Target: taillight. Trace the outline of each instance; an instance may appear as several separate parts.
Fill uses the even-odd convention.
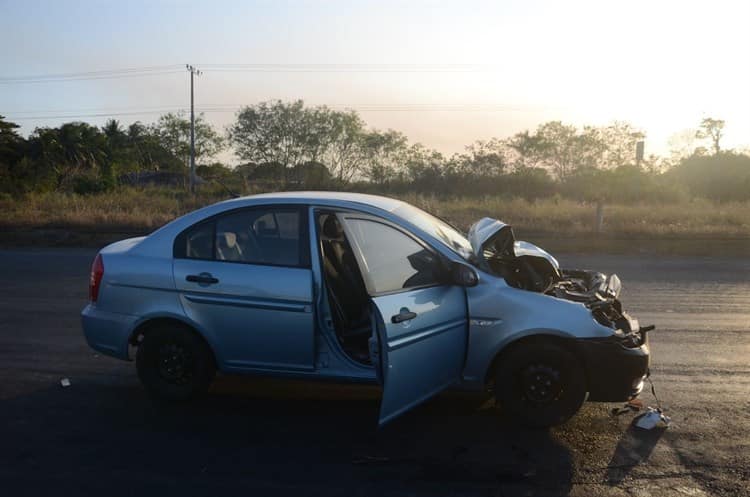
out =
[[[97,254],[92,264],[91,269],[89,287],[89,300],[92,302],[96,302],[98,298],[100,286],[104,272],[104,267],[101,255]]]

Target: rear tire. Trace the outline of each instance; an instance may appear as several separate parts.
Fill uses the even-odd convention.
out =
[[[494,392],[496,399],[513,418],[525,425],[538,428],[555,426],[564,423],[578,412],[586,398],[587,390],[585,374],[579,360],[571,353],[564,348],[550,343],[529,343],[516,346],[503,357],[496,372]]]
[[[139,378],[149,394],[158,398],[171,401],[184,401],[200,396],[208,390],[215,374],[215,366],[212,353],[202,339],[187,327],[176,325],[165,325],[149,330],[144,336],[138,347],[136,355],[136,367]]]

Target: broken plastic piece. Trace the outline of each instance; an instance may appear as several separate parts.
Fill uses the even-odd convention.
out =
[[[642,409],[645,407],[643,401],[640,399],[636,398],[629,401],[625,404],[625,406],[633,410],[637,411]]]
[[[635,426],[642,429],[650,430],[657,427],[662,428],[667,428],[671,423],[671,419],[663,413],[660,409],[655,409],[649,406],[645,412],[634,419]]]
[[[637,412],[644,408],[643,402],[639,399],[632,399],[632,400],[624,404],[624,406],[620,408],[614,408],[610,411],[612,416],[620,416],[620,415],[632,412]]]
[[[62,387],[69,387],[71,384],[70,380],[68,378],[65,378],[61,379],[60,383]]]

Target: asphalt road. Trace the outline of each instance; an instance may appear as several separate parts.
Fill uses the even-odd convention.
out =
[[[0,250],[0,495],[27,495],[479,495],[750,495],[750,259],[672,258],[561,255],[562,264],[617,272],[623,280],[625,306],[644,323],[658,325],[652,336],[653,376],[659,399],[674,423],[667,431],[642,431],[629,427],[633,415],[610,416],[611,404],[589,404],[567,425],[547,431],[531,431],[512,426],[486,398],[446,393],[379,430],[376,426],[379,389],[273,380],[220,378],[207,399],[188,406],[163,405],[147,399],[137,380],[133,365],[98,355],[86,346],[80,330],[78,314],[86,299],[88,270],[94,251],[87,249]],[[649,392],[641,397],[651,406],[657,403]],[[70,378],[71,387],[61,387],[61,378]]]

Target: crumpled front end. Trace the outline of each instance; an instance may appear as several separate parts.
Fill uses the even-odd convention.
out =
[[[561,280],[554,284],[547,293],[555,297],[582,303],[590,310],[593,317],[600,324],[614,331],[610,337],[598,339],[581,339],[577,341],[578,349],[586,366],[589,389],[589,400],[596,401],[618,402],[628,400],[640,394],[649,372],[650,352],[648,344],[648,331],[653,330],[653,326],[641,327],[638,321],[623,310],[619,296],[621,289],[621,283],[618,275],[607,276],[599,272],[584,270],[561,270]]]
[[[585,366],[589,389],[589,401],[624,401],[639,395],[649,371],[648,333],[654,326],[641,327],[638,321],[625,312],[619,299],[622,285],[618,276],[587,270],[561,268],[557,260],[544,250],[528,242],[516,241],[510,226],[497,220],[486,218],[476,223],[468,233],[474,252],[475,261],[481,269],[503,279],[508,286],[536,294],[534,315],[545,307],[544,316],[551,312],[560,329],[573,336],[577,352]],[[577,319],[566,318],[567,306],[552,305],[552,301],[544,301],[545,296],[583,305],[569,311]],[[539,329],[555,329],[554,324],[545,322],[533,327]],[[595,335],[590,332],[592,325],[599,330]],[[501,310],[501,315],[508,316],[511,310]]]

